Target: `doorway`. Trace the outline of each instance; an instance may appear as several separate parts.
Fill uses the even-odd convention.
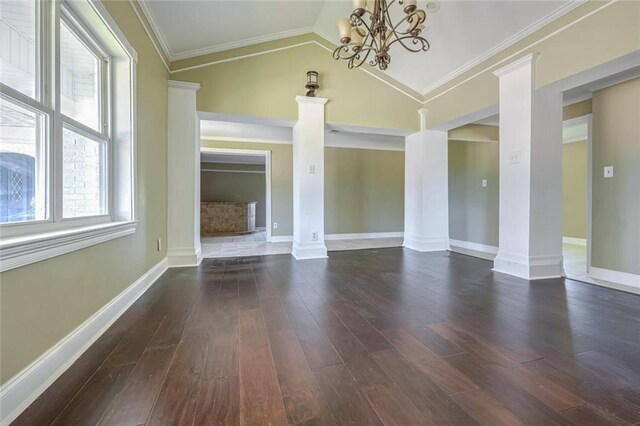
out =
[[[267,245],[271,240],[271,229],[268,225],[271,221],[271,151],[211,148],[200,147],[200,232],[203,257],[207,258],[263,254]]]

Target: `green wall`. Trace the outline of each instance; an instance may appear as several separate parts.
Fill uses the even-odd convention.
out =
[[[0,335],[0,381],[4,383],[40,356],[47,350],[71,332],[166,256],[166,251],[157,252],[156,239],[161,237],[166,243],[167,203],[167,85],[168,73],[138,20],[130,2],[107,1],[105,7],[138,53],[137,84],[137,214],[139,223],[135,234],[2,273],[0,281]]]
[[[593,93],[593,182],[592,231],[592,266],[601,268],[640,275],[640,79],[635,79]],[[604,166],[614,166],[614,178],[603,178],[603,170]]]
[[[339,148],[327,147],[325,151],[325,234],[353,233],[402,232],[404,228],[404,151],[391,151]]]
[[[326,122],[383,128],[406,129],[418,130],[419,124],[417,110],[422,105],[359,69],[348,69],[344,61],[337,62],[326,49],[316,44],[306,44],[301,46],[244,58],[171,74],[172,79],[198,83],[202,86],[197,95],[198,111],[297,120],[299,109],[294,97],[305,94],[306,72],[312,69],[318,71],[320,88],[316,96],[329,98],[326,108]]]
[[[348,233],[402,232],[404,224],[404,152],[326,147],[325,152],[325,234]],[[292,145],[202,140],[202,147],[260,150],[272,150],[272,222],[278,222],[278,229],[272,229],[272,236],[289,236],[293,234],[293,168]]]
[[[266,227],[266,208],[265,203],[266,195],[264,166],[260,165],[229,164],[201,163],[201,201],[240,201],[245,202],[256,201],[256,227]],[[205,169],[226,170],[232,170],[227,172],[215,171],[217,172],[204,171]],[[260,171],[263,173],[239,173],[236,171]]]
[[[563,145],[563,236],[584,239],[586,238],[587,223],[587,193],[588,181],[587,164],[588,144],[586,140],[580,142],[568,143]]]
[[[492,246],[498,246],[499,193],[499,144],[494,142],[473,142],[450,140],[448,148],[449,162],[449,231],[451,239],[472,242]],[[482,179],[487,179],[487,187],[482,187]]]

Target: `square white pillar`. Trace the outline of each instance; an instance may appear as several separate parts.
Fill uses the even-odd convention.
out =
[[[327,258],[327,250],[324,239],[324,163],[325,105],[328,99],[302,96],[297,96],[296,100],[298,104],[299,112],[298,121],[293,129],[293,200],[294,204],[293,221],[294,229],[292,254],[296,259]]]
[[[426,109],[419,110],[421,125],[421,131],[405,138],[405,208],[404,247],[422,252],[427,251],[439,251],[449,249],[448,194],[448,137],[447,132],[430,130],[426,130]]]
[[[169,81],[168,86],[168,204],[167,255],[169,266],[197,266],[202,260],[200,237],[200,143],[199,121],[196,108],[196,92],[201,88],[199,84],[177,81]]]
[[[494,262],[494,270],[531,280],[558,277],[563,274],[562,257],[562,93],[556,90],[535,88],[535,69],[536,55],[529,55],[495,72],[500,80],[500,133],[499,250]]]

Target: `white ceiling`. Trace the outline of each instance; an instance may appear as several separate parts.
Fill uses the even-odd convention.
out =
[[[141,3],[168,56],[172,60],[249,45],[312,31],[334,43],[338,43],[335,25],[336,19],[349,16],[352,0],[295,0],[283,1],[261,0],[209,1],[145,0]],[[560,16],[580,4],[582,0],[549,1],[545,0],[476,1],[442,0],[438,11],[428,17],[425,34],[431,45],[431,51],[412,55],[400,47],[392,48],[392,62],[386,74],[420,93],[424,94]],[[425,8],[426,0],[419,0],[419,6]],[[397,13],[401,14],[399,4]]]

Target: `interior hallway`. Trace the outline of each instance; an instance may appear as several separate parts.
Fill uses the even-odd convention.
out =
[[[561,279],[534,282],[491,272],[491,262],[447,252],[422,253],[401,249],[335,252],[327,259],[296,262],[288,255],[204,261],[200,267],[170,269],[117,322],[16,421],[15,425],[80,424],[359,424],[510,424],[637,424],[640,420],[640,347],[637,324],[640,312],[636,296]]]

